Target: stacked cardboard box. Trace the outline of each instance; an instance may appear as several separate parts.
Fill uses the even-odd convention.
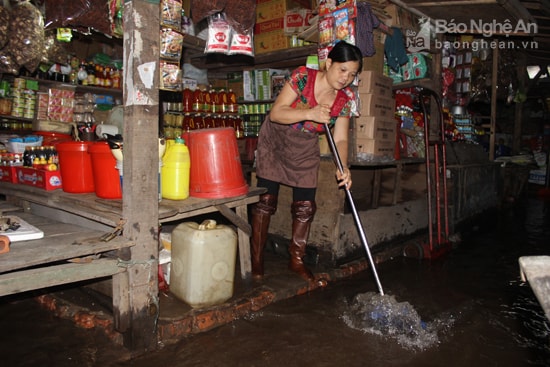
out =
[[[270,52],[291,47],[291,38],[285,30],[285,26],[289,29],[302,29],[309,18],[300,9],[311,9],[311,0],[256,0],[256,23],[254,29],[254,45],[255,53],[258,54]],[[286,18],[288,11],[289,17]]]
[[[397,122],[394,117],[395,111],[395,102],[392,91],[392,79],[374,71],[365,71],[360,74],[359,79],[358,90],[360,102],[360,116],[355,118],[354,125],[354,152],[356,159],[362,154],[366,154],[376,156],[386,156],[393,157],[395,148],[396,138]]]

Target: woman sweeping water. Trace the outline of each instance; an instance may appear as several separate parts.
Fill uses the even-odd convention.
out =
[[[274,103],[270,113],[262,125],[260,130],[256,155],[256,164],[257,186],[264,187],[268,190],[252,208],[252,237],[251,242],[252,274],[255,279],[262,279],[264,274],[263,253],[267,238],[270,218],[276,212],[280,185],[291,186],[293,193],[293,201],[291,205],[292,225],[292,233],[289,248],[290,259],[289,268],[307,281],[316,283],[320,286],[326,286],[326,280],[316,278],[305,266],[303,260],[309,235],[311,223],[317,210],[315,200],[320,159],[319,142],[318,135],[324,133],[326,122],[332,127],[334,139],[344,166],[343,172],[335,171],[339,186],[352,187],[351,175],[347,165],[349,119],[355,102],[355,95],[349,87],[362,68],[362,56],[360,48],[340,40],[332,49],[328,55],[324,70],[314,70],[302,66],[292,72]]]

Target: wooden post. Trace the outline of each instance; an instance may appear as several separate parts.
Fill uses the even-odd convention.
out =
[[[114,288],[118,293],[112,297],[120,297],[121,302],[115,304],[127,305],[127,310],[118,310],[121,322],[124,327],[124,345],[131,350],[140,353],[157,348],[157,332],[156,328],[159,312],[158,285],[158,184],[159,158],[158,154],[159,76],[159,12],[158,3],[141,0],[132,0],[124,2],[124,61],[123,96],[124,101],[123,198],[123,217],[126,221],[123,235],[137,244],[131,250],[131,256],[126,265],[128,269],[126,284],[123,277],[119,277]]]
[[[521,148],[522,132],[523,106],[523,102],[520,101],[515,103],[515,109],[514,126],[513,135],[512,150],[513,154],[518,154]],[[521,53],[518,57],[517,73],[518,77],[518,89],[523,89],[526,96],[528,91],[528,85],[526,66],[526,55]]]
[[[496,46],[493,50],[492,58],[493,56],[492,65],[492,81],[491,104],[490,129],[489,159],[492,162],[495,158],[495,143],[496,125],[497,103],[497,92],[499,55],[499,51]]]

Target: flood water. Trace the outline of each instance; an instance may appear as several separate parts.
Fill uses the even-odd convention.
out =
[[[132,361],[117,362],[117,349],[96,334],[74,327],[71,322],[53,317],[29,300],[0,303],[1,359],[4,366],[260,366],[469,366],[550,366],[550,326],[529,285],[521,282],[518,261],[519,256],[550,254],[550,203],[531,198],[513,208],[503,209],[489,221],[492,225],[482,225],[464,236],[460,245],[444,258],[432,262],[400,257],[376,267],[385,293],[399,304],[410,305],[420,319],[421,328],[415,332],[389,333],[385,330],[376,330],[361,323],[364,301],[376,296],[377,288],[370,271],[366,271],[352,278],[329,284],[328,288],[273,304],[248,317],[203,334],[194,336]]]

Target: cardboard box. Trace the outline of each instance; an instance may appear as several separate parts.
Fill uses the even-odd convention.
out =
[[[270,20],[264,22],[256,23],[254,27],[254,36],[256,36],[263,33],[267,33],[275,31],[279,31],[284,30],[284,23],[285,19],[284,17],[282,18],[277,18]]]
[[[271,52],[279,50],[284,49],[290,48],[291,44],[289,36],[285,35],[284,30],[281,30],[265,33],[254,35],[254,44],[255,54],[259,54]]]
[[[16,173],[15,166],[0,166],[0,181],[4,182],[17,183],[17,178]]]
[[[241,71],[237,73],[232,73],[228,74],[228,78],[227,82],[228,90],[230,90],[234,92],[238,101],[244,101],[243,75]]]
[[[375,41],[374,42],[374,48],[376,49],[376,53],[374,55],[367,57],[363,57],[363,71],[370,70],[383,74],[384,72],[384,66],[385,62],[384,53],[384,42],[380,40],[380,35],[383,33],[375,29],[373,33]]]
[[[255,101],[256,97],[255,96],[255,84],[254,71],[252,70],[243,70],[243,77],[242,81],[243,91],[243,100],[246,101]]]
[[[371,93],[359,93],[360,104],[359,108],[360,116],[374,116],[388,118],[393,118],[395,114],[395,99],[391,98],[381,97]]]
[[[393,80],[385,75],[381,72],[369,71],[364,71],[359,74],[358,91],[360,93],[371,93],[381,97],[393,98]]]
[[[278,18],[284,18],[287,10],[303,8],[307,9],[311,9],[311,0],[256,0],[256,23],[259,23],[267,21]]]
[[[255,94],[256,100],[270,100],[273,98],[273,94],[272,77],[275,75],[281,75],[286,71],[278,69],[258,69],[254,71],[255,85]]]
[[[304,31],[309,28],[312,16],[312,9],[292,9],[287,11],[284,18],[284,30],[285,34],[289,35],[298,34]]]
[[[355,139],[354,150],[355,155],[368,154],[376,156],[385,156],[392,157],[394,156],[396,139],[388,140],[373,139],[361,138]]]
[[[228,83],[227,79],[221,79],[215,78],[217,79],[209,79],[208,81],[210,86],[215,90],[219,90],[223,89],[227,91],[228,89]]]
[[[355,136],[357,138],[362,138],[386,140],[394,139],[396,136],[398,123],[394,118],[389,118],[372,116],[356,117],[354,122]]]
[[[60,172],[59,170],[53,171],[48,171],[25,167],[15,167],[16,169],[17,183],[36,187],[41,188],[47,190],[53,190],[62,188],[62,184]]]

